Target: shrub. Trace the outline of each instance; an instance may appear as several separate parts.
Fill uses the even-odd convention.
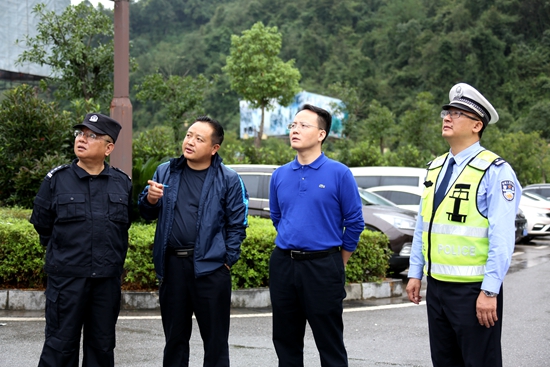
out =
[[[18,208],[0,208],[0,288],[31,288],[44,289],[46,276],[43,270],[45,250],[40,244],[38,235],[29,221],[31,210]],[[232,268],[233,289],[265,287],[269,286],[269,261],[274,245],[276,232],[270,220],[256,217],[249,217],[249,225],[246,238],[241,247],[241,258]],[[129,247],[124,268],[122,288],[126,290],[154,290],[158,286],[152,258],[152,250],[156,223],[133,223],[129,231]],[[384,234],[366,230],[362,232],[358,248],[348,262],[346,273],[347,282],[377,281],[384,279],[390,255],[387,238]]]
[[[30,210],[25,210],[18,208],[0,210],[0,288],[34,288],[43,289],[45,285],[45,275],[42,269],[44,262],[44,248],[40,245],[38,236],[33,227],[28,220],[30,216]]]
[[[123,289],[142,290],[149,290],[155,288],[157,284],[156,276],[152,260],[153,256],[152,253],[155,229],[157,226],[149,224],[134,223],[129,230],[129,247],[124,267],[123,281],[122,285]]]
[[[389,241],[386,235],[380,232],[375,232],[368,230],[364,230],[361,235],[357,248],[348,262],[346,269],[346,280],[348,283],[357,282],[367,282],[383,280],[386,276],[386,272],[389,266],[389,260],[391,256],[391,252],[389,248]]]
[[[241,256],[238,262],[233,266],[231,271],[234,289],[267,287],[269,278],[269,261],[274,245],[276,234],[275,228],[273,226],[271,220],[249,216],[249,226],[247,229],[247,236],[241,246]]]

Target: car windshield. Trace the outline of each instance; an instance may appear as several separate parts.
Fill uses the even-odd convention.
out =
[[[363,205],[379,205],[397,207],[395,206],[397,205],[381,196],[363,189],[359,188],[359,192]]]
[[[545,197],[540,195],[533,192],[523,192],[522,195],[524,195],[529,198],[533,200],[540,201],[547,201],[549,200]]]

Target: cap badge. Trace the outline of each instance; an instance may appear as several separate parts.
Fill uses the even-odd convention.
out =
[[[98,120],[98,116],[96,115],[92,115],[89,119],[89,121],[93,122],[97,122]]]
[[[453,99],[455,100],[458,99],[462,98],[463,94],[463,92],[461,86],[458,86],[455,91],[455,95]]]

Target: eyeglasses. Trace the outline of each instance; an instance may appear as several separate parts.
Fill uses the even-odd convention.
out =
[[[79,130],[75,130],[73,134],[75,138],[84,136],[88,139],[90,139],[94,141],[101,140],[103,140],[109,143],[113,143],[110,140],[100,137],[93,133],[84,133],[83,131]]]
[[[293,122],[287,126],[288,130],[292,130],[299,127],[300,130],[303,130],[311,128],[316,128],[321,130],[325,130],[319,127],[301,122]]]
[[[440,114],[440,115],[442,119],[446,117],[448,115],[450,115],[453,120],[457,119],[461,116],[464,116],[472,120],[476,121],[480,121],[479,119],[468,115],[461,111],[457,110],[442,110]]]

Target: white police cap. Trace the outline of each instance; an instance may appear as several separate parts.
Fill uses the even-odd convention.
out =
[[[449,93],[449,104],[443,106],[443,109],[446,110],[452,107],[472,112],[479,116],[483,122],[484,126],[496,123],[499,119],[498,113],[488,100],[477,90],[473,87],[465,83],[458,83],[452,87]]]

